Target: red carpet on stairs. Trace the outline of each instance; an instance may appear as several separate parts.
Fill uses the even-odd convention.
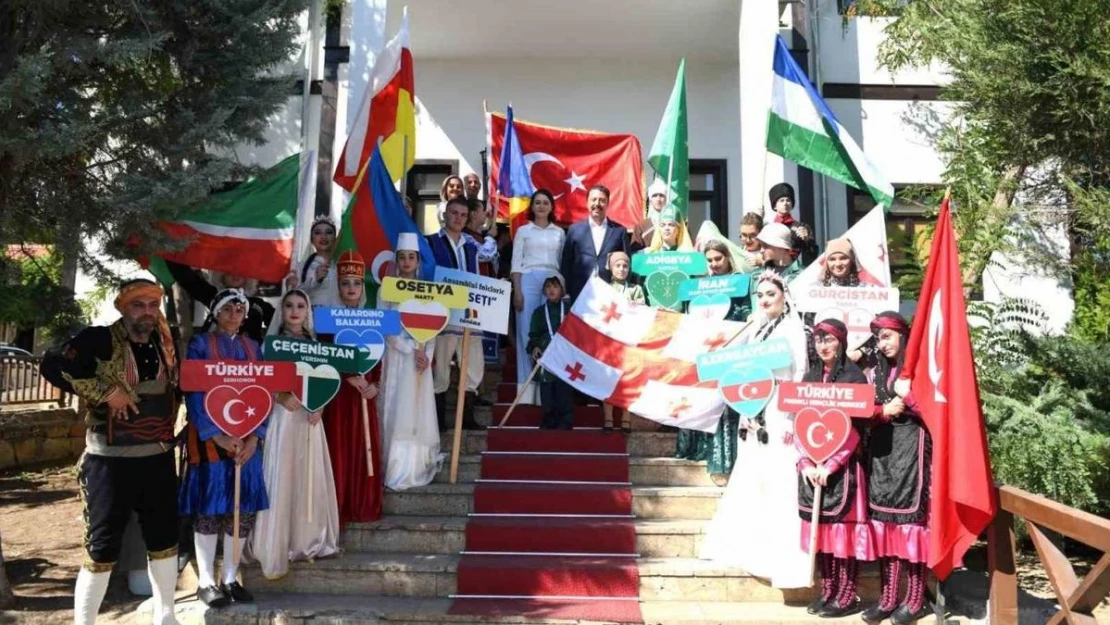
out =
[[[604,434],[597,430],[556,431],[513,428],[488,430],[488,450],[482,457],[481,480],[475,487],[474,513],[466,528],[466,550],[457,567],[457,594],[450,613],[495,617],[511,615],[633,623],[643,623],[639,602],[639,580],[625,438],[620,433]]]
[[[542,420],[542,407],[534,405],[517,404],[505,426],[514,426],[538,427]],[[604,415],[601,406],[574,406],[574,423],[576,427],[587,428],[601,428],[604,422]],[[492,413],[494,424],[499,424],[511,405],[512,398],[507,403],[501,402],[494,404]],[[621,423],[614,424],[619,427]]]

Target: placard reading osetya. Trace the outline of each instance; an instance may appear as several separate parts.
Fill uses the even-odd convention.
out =
[[[511,283],[506,281],[443,267],[437,267],[435,271],[435,282],[466,287],[469,291],[469,302],[464,310],[452,310],[450,316],[451,325],[500,334],[508,334],[508,321],[511,299]]]
[[[381,295],[386,301],[401,303],[411,300],[415,300],[427,303],[433,302],[438,303],[449,309],[465,309],[469,302],[469,289],[465,286],[436,282],[394,277],[387,277],[383,280]]]

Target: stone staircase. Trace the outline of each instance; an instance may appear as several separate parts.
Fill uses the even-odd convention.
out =
[[[178,607],[180,622],[213,625],[340,625],[462,623],[565,623],[586,621],[552,619],[536,615],[491,617],[449,614],[457,584],[457,568],[465,548],[467,517],[473,511],[475,486],[480,477],[482,455],[487,445],[488,432],[464,432],[458,484],[448,484],[446,465],[431,485],[403,492],[386,492],[383,519],[373,523],[353,523],[344,529],[341,540],[343,555],[313,562],[292,563],[288,576],[276,581],[266,581],[255,566],[244,567],[245,585],[256,594],[256,603],[209,611],[195,601]],[[777,623],[785,625],[815,625],[819,623],[860,623],[858,615],[830,620],[806,614],[804,606],[813,598],[813,590],[779,590],[740,571],[697,558],[708,520],[712,518],[723,489],[713,485],[702,463],[672,458],[676,433],[654,431],[654,424],[637,422],[627,441],[642,613],[645,623],[672,624],[717,623]],[[866,567],[861,575],[861,593],[867,601],[878,594],[877,572]],[[478,413],[484,423],[503,414],[504,406]],[[443,449],[449,451],[452,432],[443,434]]]

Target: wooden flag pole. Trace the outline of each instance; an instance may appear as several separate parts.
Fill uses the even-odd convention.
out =
[[[310,423],[308,429],[306,462],[307,490],[306,509],[308,522],[312,524],[313,518],[313,507],[312,503],[313,499],[313,458],[312,429],[316,426]]]
[[[465,399],[467,370],[469,358],[469,345],[472,331],[467,326],[464,330],[461,345],[461,356],[459,366],[458,391],[455,415],[454,434],[450,470],[450,483],[457,483],[459,458],[461,449],[462,425]]]
[[[816,571],[817,545],[818,533],[820,518],[820,514],[822,503],[822,485],[818,483],[814,485],[813,508],[811,518],[810,536],[808,541],[810,576],[810,586],[814,585],[814,579]]]
[[[374,477],[374,466],[372,454],[372,442],[369,419],[367,401],[364,396],[361,400],[361,413],[364,435],[366,450],[367,472],[367,477]]]
[[[240,536],[239,532],[240,522],[241,475],[241,465],[236,461],[234,476],[234,492],[233,525],[233,547],[232,562],[238,568],[240,556]]]
[[[520,387],[517,395],[497,427],[504,427],[509,418],[517,405],[522,398],[524,393],[529,389],[529,385],[541,367],[538,361],[524,382]]]

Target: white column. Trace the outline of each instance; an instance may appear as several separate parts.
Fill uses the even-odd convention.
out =
[[[783,5],[773,0],[741,0],[739,36],[740,141],[741,151],[741,212],[760,211],[767,202],[766,191],[775,183],[785,181],[797,186],[797,168],[766,151],[766,136],[768,112],[771,104],[772,70],[775,38],[779,33]]]

